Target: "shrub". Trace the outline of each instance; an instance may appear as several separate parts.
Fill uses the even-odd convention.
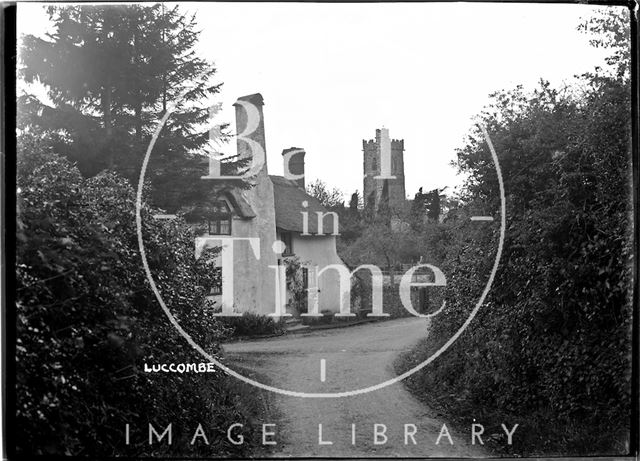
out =
[[[403,305],[400,299],[399,292],[399,285],[392,286],[385,286],[383,289],[383,312],[390,314],[390,318],[398,318],[411,317],[412,315]]]
[[[303,278],[303,267],[304,263],[296,256],[291,256],[283,258],[283,263],[286,267],[286,288],[289,295],[289,299],[286,307],[288,312],[296,312],[301,313],[306,312],[307,302],[307,291],[305,288]]]
[[[125,180],[109,172],[85,180],[71,163],[39,147],[36,138],[21,138],[18,162],[18,192],[16,292],[16,450],[19,455],[60,454],[96,457],[184,454],[203,455],[213,448],[182,443],[187,434],[176,434],[173,446],[144,444],[144,438],[125,446],[124,427],[127,422],[133,430],[146,430],[148,421],[162,428],[171,421],[176,428],[192,428],[194,422],[201,421],[219,429],[229,422],[245,423],[246,446],[234,446],[221,437],[213,443],[216,455],[242,455],[254,442],[250,404],[237,401],[235,384],[220,372],[196,374],[144,373],[143,364],[203,362],[201,358],[170,324],[151,292],[141,265],[135,225],[135,194]],[[207,277],[193,257],[193,234],[181,222],[165,223],[152,219],[153,210],[145,205],[142,210],[143,232],[148,262],[162,296],[177,320],[198,344],[217,357],[222,328],[204,307],[205,292],[198,284]]]
[[[372,312],[371,277],[367,271],[362,271],[354,278],[355,282],[351,291],[352,305],[360,306],[357,312],[358,318],[367,318],[366,314]],[[382,304],[384,313],[389,314],[389,317],[379,317],[380,320],[410,317],[413,316],[402,304],[399,294],[399,284],[395,283],[393,286],[384,284],[383,289]],[[420,311],[417,301],[416,291],[412,291],[412,300],[413,306],[419,313]],[[396,279],[398,282],[402,274],[399,274]]]
[[[277,320],[270,316],[248,311],[243,313],[241,317],[221,317],[221,323],[232,330],[231,336],[244,336],[280,335],[285,333],[283,317]]]
[[[473,323],[443,357],[411,377],[407,384],[423,397],[427,388],[432,405],[444,406],[455,415],[469,414],[499,421],[509,418],[527,425],[528,442],[509,448],[519,454],[622,454],[629,439],[632,259],[630,159],[629,150],[628,87],[619,81],[600,79],[577,101],[561,96],[545,85],[530,98],[518,91],[497,95],[496,115],[486,119],[500,161],[508,195],[507,227],[502,258],[493,286]],[[470,175],[465,206],[458,210],[459,219],[443,224],[451,242],[442,264],[448,279],[446,310],[432,321],[431,336],[406,358],[401,371],[425,359],[460,327],[481,294],[493,263],[498,237],[497,226],[481,228],[467,219],[476,209],[499,210],[495,173],[485,159],[491,157],[481,136],[472,139],[459,155],[462,168]]]

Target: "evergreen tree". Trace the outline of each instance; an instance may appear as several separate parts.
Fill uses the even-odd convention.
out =
[[[175,209],[181,202],[202,194],[211,185],[195,180],[206,172],[206,161],[202,156],[210,150],[208,130],[209,115],[208,98],[220,91],[221,84],[211,83],[216,70],[211,64],[196,55],[194,48],[199,36],[194,17],[182,14],[177,6],[167,10],[164,5],[88,6],[48,7],[49,16],[54,25],[54,32],[45,39],[32,36],[23,37],[21,74],[27,82],[40,81],[46,86],[54,107],[48,107],[31,95],[22,95],[20,102],[22,129],[28,126],[50,132],[57,151],[76,161],[83,174],[92,175],[105,168],[114,169],[133,181],[137,181],[142,159],[154,130],[170,104],[180,103],[167,122],[155,147],[148,173],[155,188],[162,190],[159,205]],[[225,124],[220,131],[222,142],[229,140]]]
[[[359,194],[357,191],[352,194],[349,202],[349,206],[343,213],[339,213],[340,221],[340,241],[345,244],[350,243],[357,239],[362,234],[362,225],[359,207],[360,199]]]
[[[424,222],[425,212],[426,207],[425,202],[427,198],[427,194],[423,193],[423,189],[421,186],[418,191],[414,196],[411,206],[409,217],[411,227],[415,230],[420,230]]]
[[[355,216],[359,215],[360,199],[360,197],[358,191],[355,191],[351,196],[349,203],[349,210],[351,214]]]

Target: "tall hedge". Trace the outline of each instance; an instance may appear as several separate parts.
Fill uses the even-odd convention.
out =
[[[494,95],[494,104],[482,115],[499,158],[506,190],[506,234],[502,258],[491,290],[475,320],[448,352],[409,380],[409,385],[419,394],[433,396],[432,404],[442,406],[468,423],[474,417],[496,422],[504,418],[521,425],[517,446],[507,448],[514,453],[559,453],[570,454],[623,453],[629,439],[631,346],[632,226],[629,86],[623,79],[584,77],[584,92],[556,91],[544,82],[530,95],[519,89]],[[406,366],[423,360],[457,330],[473,308],[488,279],[498,243],[500,208],[497,174],[487,145],[478,128],[472,133],[465,148],[459,151],[459,166],[468,176],[463,205],[443,226],[438,237],[446,234],[447,250],[441,263],[448,277],[447,309],[432,322],[430,338],[415,350]],[[473,214],[490,214],[497,219],[491,224],[469,221]]]
[[[255,432],[249,420],[259,408],[251,406],[255,398],[243,396],[242,386],[219,373],[144,373],[143,364],[204,362],[169,323],[155,299],[144,274],[139,253],[135,223],[135,192],[126,181],[111,172],[84,179],[73,164],[41,147],[44,143],[28,133],[22,137],[18,156],[17,277],[16,321],[17,335],[16,365],[17,369],[16,452],[23,455],[68,454],[93,457],[120,455],[244,455],[251,446]],[[224,331],[203,306],[206,280],[212,274],[195,262],[193,234],[178,222],[171,224],[152,219],[153,209],[143,206],[143,232],[149,265],[164,299],[184,328],[208,351],[218,355],[218,338]],[[146,441],[148,422],[160,429],[173,422],[175,440],[171,447],[161,442],[150,447]],[[245,445],[235,446],[223,438],[228,424],[245,423]],[[211,444],[188,445],[198,423],[203,423]],[[125,423],[131,424],[131,445],[125,445]]]

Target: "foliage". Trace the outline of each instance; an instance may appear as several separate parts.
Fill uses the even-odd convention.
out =
[[[238,317],[221,317],[221,323],[227,327],[233,330],[232,336],[252,336],[275,335],[281,335],[285,332],[283,319],[275,319],[271,316],[259,314],[248,310]]]
[[[375,264],[379,267],[389,270],[409,261],[413,261],[419,259],[421,248],[418,235],[407,228],[396,228],[381,222],[376,222],[364,227],[359,238],[347,244],[343,241],[338,242],[339,254],[347,266],[354,268],[361,264]]]
[[[389,314],[391,319],[409,317],[413,316],[403,305],[400,299],[399,292],[399,285],[397,285],[383,287],[383,309],[384,313]],[[416,306],[412,296],[412,301],[415,309],[419,310],[418,306]]]
[[[414,229],[420,229],[425,220],[428,219],[434,222],[439,222],[442,214],[442,202],[446,199],[446,195],[442,194],[446,187],[442,189],[434,189],[424,194],[421,186],[415,195],[412,203],[410,215],[410,223]]]
[[[289,256],[282,259],[283,263],[286,267],[285,271],[287,292],[291,295],[287,307],[287,311],[290,312],[294,311],[300,313],[306,312],[307,304],[307,291],[304,283],[303,274],[303,267],[304,263],[300,261],[299,257],[295,256]]]
[[[579,30],[590,36],[590,44],[597,48],[604,48],[610,51],[611,54],[605,58],[607,65],[614,70],[615,74],[618,78],[628,78],[630,75],[630,55],[631,51],[629,9],[624,9],[616,10],[613,6],[600,11],[578,26]]]
[[[585,91],[579,95],[556,91],[544,80],[536,91],[527,95],[522,88],[494,94],[494,103],[482,116],[499,158],[507,196],[507,226],[502,257],[494,284],[475,320],[442,359],[412,376],[407,384],[421,395],[429,388],[431,404],[448,409],[453,415],[472,414],[476,418],[520,422],[523,435],[510,450],[512,454],[623,454],[629,435],[632,259],[629,87],[624,78],[584,76]],[[469,176],[456,218],[444,222],[438,238],[446,250],[438,254],[447,277],[447,308],[433,320],[430,338],[407,357],[401,371],[423,360],[458,330],[481,294],[492,266],[498,240],[498,226],[479,226],[468,219],[477,213],[499,217],[500,203],[496,170],[481,132],[476,128],[458,154],[459,167]]]
[[[362,200],[358,191],[356,190],[351,196],[348,207],[349,207],[349,209],[352,213],[357,214],[359,210],[362,206]]]
[[[339,232],[338,245],[348,245],[352,243],[361,236],[364,225],[361,212],[360,211],[360,204],[361,200],[358,191],[352,193],[348,208],[340,207],[336,209],[339,219]]]
[[[197,180],[207,169],[204,154],[217,149],[209,142],[209,99],[220,91],[221,84],[212,82],[216,69],[195,53],[194,47],[199,37],[195,17],[182,14],[177,6],[172,8],[157,4],[148,6],[134,5],[83,5],[47,7],[54,30],[46,39],[29,35],[22,37],[20,74],[28,82],[40,81],[46,87],[53,106],[48,106],[30,94],[19,98],[20,127],[49,133],[50,145],[77,164],[83,174],[91,176],[106,168],[117,171],[131,181],[137,181],[143,156],[159,121],[171,104],[179,103],[163,129],[154,149],[147,175],[154,189],[163,193],[151,195],[159,206],[174,211],[181,205],[203,195],[209,185]],[[225,124],[214,126],[217,141],[224,144],[229,138]]]
[[[306,186],[307,193],[319,200],[322,205],[331,210],[337,208],[344,208],[344,200],[342,191],[336,188],[330,189],[323,181],[318,179]]]
[[[22,136],[18,159],[18,190],[16,293],[17,375],[16,450],[21,455],[60,454],[96,457],[169,455],[191,449],[196,456],[214,449],[217,455],[241,455],[253,442],[250,401],[239,402],[235,383],[219,372],[197,374],[145,373],[143,364],[204,362],[167,320],[149,287],[140,260],[135,221],[135,194],[125,180],[111,172],[86,179],[65,159],[52,153],[45,142],[31,136]],[[219,355],[218,342],[224,330],[204,304],[206,291],[199,284],[211,276],[193,257],[193,234],[182,222],[166,223],[151,218],[155,211],[144,204],[141,211],[144,242],[148,263],[162,297],[178,322],[208,353]],[[163,427],[171,421],[176,428],[190,429],[195,421],[203,421],[218,429],[231,421],[244,423],[248,446],[238,447],[219,437],[211,447],[189,445],[186,433],[177,433],[173,446],[145,444],[143,435],[128,446],[124,444],[124,424],[131,424],[132,431],[145,432],[149,422]]]

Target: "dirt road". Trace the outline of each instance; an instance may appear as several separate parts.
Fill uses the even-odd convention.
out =
[[[487,456],[479,445],[471,445],[471,428],[464,433],[455,433],[447,423],[453,445],[445,435],[435,444],[445,422],[406,390],[402,383],[396,383],[379,390],[355,396],[336,398],[306,398],[275,395],[274,400],[281,417],[276,421],[263,421],[277,425],[268,429],[276,433],[277,451],[279,456],[368,456],[433,456],[444,457]],[[330,330],[318,330],[312,333],[252,341],[231,343],[224,346],[228,364],[252,369],[269,378],[271,385],[288,390],[304,392],[343,392],[375,385],[394,377],[393,361],[402,352],[408,350],[428,333],[425,319],[408,318]],[[325,361],[325,381],[321,380],[321,360]],[[322,444],[319,438],[319,424],[322,424]],[[374,443],[376,424],[379,435]]]

